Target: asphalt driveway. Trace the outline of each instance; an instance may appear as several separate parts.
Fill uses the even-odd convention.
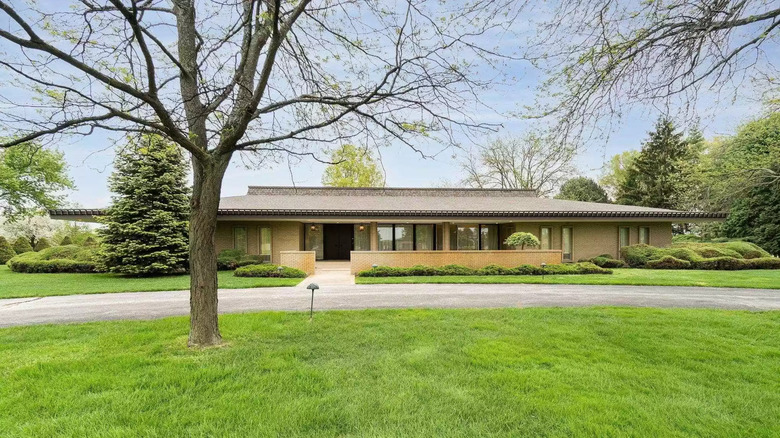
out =
[[[578,306],[606,305],[613,306],[709,308],[755,310],[780,310],[780,290],[684,287],[642,286],[484,284],[480,285],[415,285],[345,285],[325,287],[315,294],[315,310],[336,309],[401,308],[480,308],[503,307]],[[149,319],[189,314],[188,291],[171,291],[59,296],[0,300],[0,327],[50,323],[65,323],[125,319]],[[309,311],[310,291],[300,288],[225,289],[220,291],[220,312],[234,313],[267,310]]]

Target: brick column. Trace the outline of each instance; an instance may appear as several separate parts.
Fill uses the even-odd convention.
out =
[[[451,250],[450,245],[450,222],[444,222],[442,227],[443,231],[442,242],[442,250],[445,251],[449,251]]]
[[[371,222],[369,228],[370,251],[378,251],[378,239],[377,222]]]

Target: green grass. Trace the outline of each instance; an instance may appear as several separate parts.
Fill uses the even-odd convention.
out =
[[[179,290],[189,289],[189,276],[185,275],[145,278],[125,277],[113,274],[72,274],[68,273],[38,274],[14,273],[6,266],[0,265],[0,298],[11,298],[102,293],[148,291]],[[219,287],[227,289],[281,286],[293,286],[299,283],[302,279],[268,278],[246,278],[234,277],[232,271],[220,271],[218,279]]]
[[[780,270],[753,270],[731,271],[691,270],[617,269],[610,275],[562,275],[534,276],[442,276],[400,277],[356,277],[357,284],[396,284],[419,283],[460,283],[475,284],[479,283],[492,284],[508,283],[557,284],[627,285],[695,286],[749,288],[780,289]]]
[[[324,436],[371,437],[496,436],[635,436],[780,437],[780,312],[753,313],[732,311],[607,308],[563,309],[481,309],[477,310],[384,310],[317,313],[311,325],[305,313],[266,313],[221,316],[225,347],[195,351],[185,348],[188,324],[186,317],[142,322],[105,322],[75,325],[21,327],[0,330],[0,427],[3,436]]]

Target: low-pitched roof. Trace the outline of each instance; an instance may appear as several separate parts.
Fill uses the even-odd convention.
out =
[[[321,187],[274,187],[250,186],[246,195],[221,198],[219,216],[254,216],[300,218],[329,217],[350,218],[373,217],[377,218],[408,217],[449,217],[540,218],[649,218],[681,220],[721,219],[726,217],[726,213],[690,212],[645,207],[538,198],[533,190],[501,189],[404,188],[343,188]],[[101,210],[64,209],[50,211],[51,216],[99,215]]]

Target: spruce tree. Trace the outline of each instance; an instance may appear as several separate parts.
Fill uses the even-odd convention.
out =
[[[654,131],[650,132],[648,141],[643,144],[640,154],[633,162],[627,173],[626,179],[618,191],[617,202],[621,204],[638,205],[649,207],[673,209],[682,208],[688,180],[687,174],[691,171],[690,163],[695,157],[688,142],[683,137],[683,133],[676,130],[672,121],[666,118],[660,118],[656,124]]]
[[[2,236],[0,236],[0,264],[4,264],[16,255],[16,253],[9,242]]]
[[[160,275],[186,272],[188,265],[188,222],[190,190],[187,185],[187,165],[181,152],[173,145],[154,135],[145,135],[138,141],[133,141],[119,153],[115,161],[115,170],[109,181],[110,188],[115,193],[112,204],[99,220],[105,227],[99,231],[102,241],[100,260],[104,268],[111,272],[133,275]]]

